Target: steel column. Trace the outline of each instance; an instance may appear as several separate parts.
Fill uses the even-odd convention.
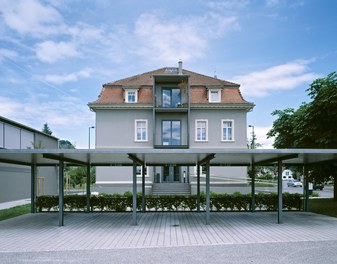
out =
[[[205,165],[206,167],[206,225],[209,225],[210,223],[210,170],[209,161],[207,161]]]
[[[197,212],[200,212],[200,166],[201,165],[197,164]]]
[[[63,204],[64,192],[64,163],[63,161],[59,161],[59,226],[63,226],[64,224],[64,208]]]
[[[252,194],[251,201],[251,212],[254,212],[255,210],[255,175],[256,177],[255,173],[256,173],[255,169],[255,165],[253,163],[251,169],[252,169],[251,188],[251,196]]]
[[[136,176],[137,170],[137,163],[135,162],[133,162],[133,200],[132,217],[132,225],[137,225],[137,174]]]
[[[31,166],[31,213],[36,213],[36,192],[37,174],[37,168],[36,164],[35,164]]]
[[[308,173],[308,169],[306,165],[303,166],[304,183],[303,194],[304,200],[304,204],[303,206],[304,212],[308,212],[308,208],[309,194],[309,188]]]
[[[282,178],[282,162],[280,159],[278,162],[278,224],[281,224],[282,222],[282,212],[283,208],[282,197]]]
[[[91,178],[91,167],[88,163],[87,167],[87,171],[86,186],[86,202],[87,212],[90,212],[90,200],[91,192],[90,188]]]
[[[146,168],[144,164],[142,166],[142,212],[145,212],[146,211],[145,198],[145,168]]]

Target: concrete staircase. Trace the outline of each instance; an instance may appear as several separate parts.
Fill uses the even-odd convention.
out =
[[[186,183],[154,183],[152,189],[152,195],[191,195],[191,188],[190,184]]]

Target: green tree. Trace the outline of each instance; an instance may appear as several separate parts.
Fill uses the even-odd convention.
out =
[[[276,137],[273,146],[277,148],[337,148],[337,128],[336,124],[337,118],[337,75],[334,71],[326,77],[315,80],[306,91],[311,99],[311,102],[302,104],[297,110],[289,108],[284,110],[276,110],[271,114],[277,117],[272,128],[267,134],[268,137]],[[333,178],[335,183],[337,183],[337,165],[336,164],[323,164],[310,166],[310,179],[319,182],[325,181]],[[334,196],[337,200],[337,184],[334,184]]]
[[[53,132],[52,131],[49,127],[47,123],[46,123],[43,125],[42,132],[49,135],[52,135]]]
[[[69,175],[70,179],[70,185],[74,188],[77,186],[82,187],[82,184],[86,182],[86,176],[87,170],[86,172],[86,167],[80,166],[73,167],[67,166],[66,169],[66,173]],[[95,168],[93,167],[91,167],[90,172],[91,175],[90,180],[91,184],[94,184],[96,181],[96,177]]]

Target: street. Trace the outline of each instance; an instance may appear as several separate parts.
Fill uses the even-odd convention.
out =
[[[320,198],[333,198],[333,185],[326,185],[322,191],[320,190],[314,190],[315,193],[319,193],[318,194]],[[303,193],[303,187],[288,187],[286,181],[283,181],[283,192],[296,193],[304,194]],[[273,186],[275,187],[256,187],[256,191],[259,192],[277,192],[277,186]]]

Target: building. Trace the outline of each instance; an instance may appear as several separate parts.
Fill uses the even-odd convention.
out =
[[[4,117],[0,116],[0,149],[28,149],[39,148],[58,149],[58,138],[46,134],[42,132],[29,127],[11,120]],[[0,163],[0,202],[3,202],[15,200],[29,198],[31,197],[31,168],[28,166],[23,166]],[[57,168],[48,168],[40,167],[38,169],[37,182],[37,195],[49,194],[50,195],[57,194],[57,176],[58,178]]]
[[[282,175],[282,179],[285,181],[291,180],[295,179],[293,177],[293,172],[291,170],[287,169],[285,169],[284,171],[283,169]]]
[[[113,148],[144,148],[167,149],[212,148],[247,148],[247,112],[251,111],[254,104],[244,100],[239,89],[240,85],[183,69],[181,60],[178,67],[167,67],[108,83],[104,84],[101,92],[97,100],[88,104],[91,110],[96,113],[96,149]],[[162,167],[146,167],[146,193],[155,193],[165,183],[175,183],[173,193],[177,192],[180,186],[185,186],[189,192],[195,193],[196,171],[195,167],[176,166],[172,164],[167,164]],[[131,190],[132,176],[132,168],[120,167],[109,168],[101,167],[96,169],[96,191],[105,193],[120,192]],[[225,185],[247,185],[247,167],[230,168],[214,167],[211,170],[211,188],[215,191]],[[137,173],[141,178],[142,168],[138,167]],[[165,192],[169,192],[167,184]]]

